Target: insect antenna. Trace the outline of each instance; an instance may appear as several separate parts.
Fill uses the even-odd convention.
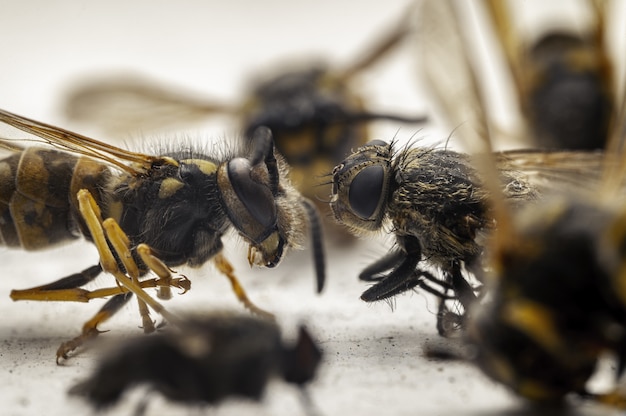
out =
[[[324,287],[325,281],[325,255],[323,247],[323,240],[321,220],[320,219],[319,214],[313,203],[308,199],[303,199],[302,203],[307,213],[311,237],[314,265],[316,273],[317,293],[321,293]]]

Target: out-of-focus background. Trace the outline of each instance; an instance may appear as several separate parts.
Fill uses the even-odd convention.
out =
[[[380,33],[408,11],[409,1],[284,1],[143,1],[124,2],[34,1],[0,1],[0,49],[3,57],[0,69],[0,108],[121,145],[169,139],[168,133],[130,132],[123,137],[107,137],[95,127],[68,121],[61,108],[67,91],[95,76],[132,74],[226,102],[240,102],[255,75],[267,73],[293,60],[323,60],[338,67],[349,64]],[[385,235],[351,244],[330,241],[328,248],[328,284],[322,296],[314,295],[310,252],[293,252],[276,270],[250,270],[245,259],[246,247],[236,238],[226,240],[225,254],[232,262],[249,295],[258,305],[274,312],[290,337],[299,322],[306,322],[323,347],[325,360],[315,383],[309,389],[320,414],[401,415],[518,415],[535,413],[466,363],[436,361],[424,357],[423,347],[454,342],[438,338],[435,328],[436,300],[418,291],[400,296],[390,303],[365,304],[358,297],[368,285],[357,280],[358,271],[387,251],[393,241]],[[88,414],[89,410],[82,401],[65,396],[68,388],[88,374],[100,355],[98,348],[87,348],[61,366],[54,364],[57,345],[78,333],[83,322],[103,303],[77,304],[11,302],[9,290],[44,284],[93,264],[98,259],[94,248],[81,241],[46,252],[28,253],[0,248],[0,340],[0,399],[3,415],[47,415]],[[417,77],[415,47],[410,43],[395,51],[356,81],[372,109],[418,115],[429,110]],[[242,312],[225,278],[209,265],[197,270],[179,269],[192,280],[193,290],[166,303],[175,312],[229,309]],[[210,412],[214,414],[303,414],[294,388],[273,382],[262,404],[232,400]],[[384,123],[373,125],[373,138],[445,142],[449,130],[443,127]],[[117,342],[140,332],[135,303],[130,304],[102,328],[111,331],[101,336],[102,344]],[[185,129],[185,135],[204,140],[225,140],[239,133],[228,119],[218,118]],[[189,409],[167,403],[157,395],[151,395],[147,415],[188,414]],[[131,414],[145,390],[136,391],[115,408],[113,414]],[[608,414],[606,409],[584,404],[570,414]],[[111,277],[102,275],[92,287],[112,285]]]

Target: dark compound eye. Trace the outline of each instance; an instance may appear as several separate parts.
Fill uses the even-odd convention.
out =
[[[249,160],[242,158],[235,158],[228,163],[228,174],[233,188],[239,199],[243,204],[249,213],[262,227],[269,228],[275,225],[277,218],[275,202],[274,198],[268,186],[254,181],[250,175],[251,165]]]
[[[355,176],[351,182],[349,192],[349,203],[352,210],[355,214],[364,219],[370,219],[376,210],[382,197],[384,178],[384,168],[379,165],[373,165],[363,169]]]

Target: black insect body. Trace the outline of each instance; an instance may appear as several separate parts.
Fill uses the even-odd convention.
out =
[[[485,373],[523,397],[539,403],[558,403],[571,393],[626,409],[626,398],[616,390],[606,393],[590,394],[587,383],[596,370],[600,358],[609,353],[617,360],[616,377],[621,376],[626,365],[626,301],[623,280],[625,265],[623,249],[626,233],[623,209],[613,210],[594,201],[564,196],[529,209],[518,215],[514,236],[500,236],[490,248],[489,264],[494,272],[488,287],[489,300],[472,308],[467,326],[467,339],[476,354],[471,358]]]
[[[282,342],[279,328],[274,323],[249,317],[242,317],[216,314],[208,317],[189,319],[179,326],[151,336],[126,341],[105,356],[91,376],[70,390],[71,394],[83,396],[90,404],[99,409],[112,406],[122,398],[123,394],[136,386],[144,385],[173,401],[187,405],[217,404],[225,399],[239,397],[260,400],[267,384],[273,376],[302,388],[313,379],[322,356],[321,351],[304,327],[300,328],[298,338],[293,345]]]
[[[123,150],[59,128],[0,111],[0,121],[31,134],[41,141],[55,146],[65,151],[46,148],[21,148],[12,141],[2,140],[0,145],[18,153],[0,161],[1,183],[5,184],[0,190],[1,235],[3,244],[28,250],[41,249],[83,235],[95,244],[100,254],[100,264],[47,285],[24,290],[13,290],[10,296],[15,300],[57,300],[86,302],[94,298],[113,296],[98,314],[85,324],[82,335],[60,346],[58,357],[64,357],[85,340],[98,335],[97,325],[111,316],[130,298],[129,291],[138,296],[144,331],[149,332],[155,330],[147,306],[171,319],[176,319],[143,290],[149,287],[159,287],[161,298],[169,298],[171,287],[190,289],[186,278],[173,277],[171,268],[182,264],[197,267],[212,259],[218,269],[228,277],[239,300],[254,313],[272,317],[249,300],[225,257],[221,255],[223,234],[232,226],[249,244],[248,260],[251,264],[275,268],[288,249],[301,246],[308,221],[313,237],[318,292],[323,286],[325,275],[319,221],[315,208],[294,189],[287,178],[287,166],[280,156],[274,154],[272,135],[266,127],[257,130],[249,156],[228,155],[221,159],[202,153],[184,152],[155,157]],[[119,283],[115,287],[88,291],[82,288],[103,270],[113,274]],[[148,271],[157,274],[157,279],[144,279]]]
[[[467,307],[475,298],[474,289],[463,276],[463,268],[476,269],[482,251],[481,236],[494,228],[495,223],[489,211],[489,193],[481,187],[477,172],[472,168],[469,157],[457,152],[427,148],[406,148],[394,153],[393,144],[375,141],[358,149],[333,171],[333,191],[331,206],[336,219],[356,233],[373,232],[388,228],[396,237],[397,246],[392,252],[368,267],[360,275],[361,280],[376,281],[375,285],[363,293],[362,299],[369,302],[385,299],[418,286],[445,299],[450,297],[457,298]],[[540,191],[522,174],[507,164],[507,157],[503,155],[500,173],[504,189],[513,204],[522,201],[531,201],[539,197]],[[444,279],[439,279],[429,272],[417,267],[424,259],[444,272]],[[441,333],[447,332],[444,328],[440,317],[438,324]]]
[[[514,80],[520,106],[529,130],[528,134],[533,146],[554,149],[577,149],[584,150],[605,148],[609,138],[609,124],[616,100],[614,74],[615,66],[606,43],[609,32],[607,22],[609,2],[587,1],[582,3],[586,8],[590,22],[582,31],[564,28],[545,30],[534,42],[524,38],[516,27],[514,15],[507,5],[507,1],[491,0],[484,3],[493,23]],[[571,5],[564,4],[564,10]]]

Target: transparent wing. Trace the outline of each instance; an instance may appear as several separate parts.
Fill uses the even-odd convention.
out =
[[[413,3],[403,12],[402,16],[382,33],[378,35],[372,43],[368,45],[361,54],[348,65],[341,69],[336,69],[336,77],[345,83],[361,72],[369,68],[390,52],[394,50],[409,37],[413,29],[412,25],[413,15],[415,11],[415,4]]]
[[[607,161],[604,152],[564,151],[522,150],[513,150],[495,154],[496,164],[499,170],[504,171],[518,172],[523,175],[530,185],[542,192],[556,191],[560,193],[567,192],[589,193],[597,191],[603,180],[603,171],[607,166]]]
[[[449,0],[435,1],[423,0],[418,15],[418,33],[417,37],[421,53],[419,63],[422,72],[432,93],[432,97],[441,110],[449,125],[458,129],[464,144],[474,151],[479,152],[490,148],[488,129],[483,102],[473,66],[467,53],[467,45],[462,36],[453,1]]]
[[[67,95],[64,105],[66,114],[70,119],[97,126],[107,133],[114,135],[139,130],[143,131],[161,129],[166,127],[186,125],[203,121],[213,115],[226,114],[234,114],[239,110],[235,107],[201,98],[194,94],[154,82],[138,76],[121,76],[93,80],[76,87]]]
[[[464,144],[473,152],[473,163],[481,175],[484,185],[492,195],[491,204],[501,235],[513,238],[511,215],[503,195],[496,164],[493,155],[488,123],[484,109],[483,100],[474,68],[469,55],[469,48],[461,32],[454,0],[423,0],[418,15],[418,31],[417,35],[421,52],[420,67],[432,91],[432,96],[438,103],[448,123],[458,129]]]
[[[133,175],[140,175],[157,163],[163,163],[163,158],[128,151],[99,141],[64,129],[14,114],[0,109],[0,122],[29,134],[29,138],[13,139],[6,136],[0,136],[0,147],[12,151],[20,151],[24,149],[23,143],[30,142],[35,144],[51,146],[65,151],[90,157],[107,163]]]

